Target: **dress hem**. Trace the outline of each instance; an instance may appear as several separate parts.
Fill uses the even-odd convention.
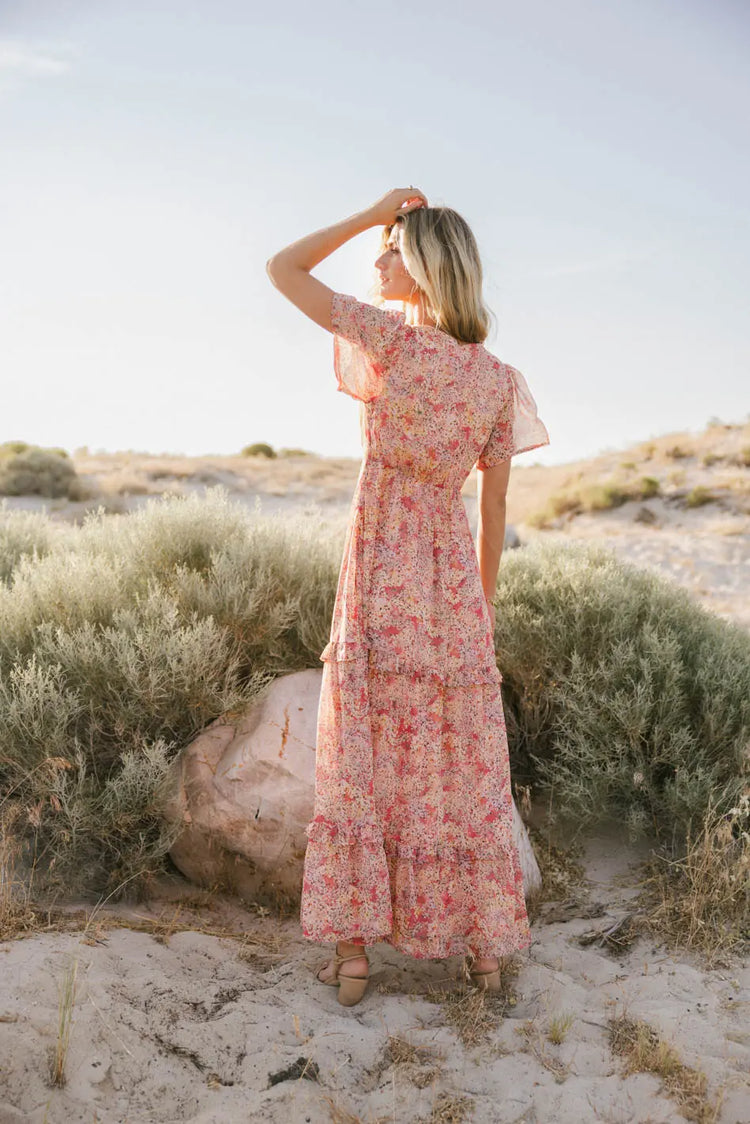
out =
[[[319,930],[317,934],[307,929],[302,929],[302,938],[319,943],[327,943],[335,941],[345,941],[370,946],[380,943],[388,944],[397,951],[414,959],[438,960],[467,955],[472,951],[477,958],[503,957],[522,952],[530,947],[533,942],[533,934],[522,926],[519,935],[519,939],[510,939],[490,944],[472,943],[472,938],[467,935],[455,937],[441,944],[429,945],[422,938],[406,936],[395,937],[391,934],[358,934],[352,938],[350,930],[340,933],[329,930]]]
[[[300,924],[305,938],[319,941],[340,940],[369,944],[385,941],[405,954],[419,958],[440,958],[472,951],[478,956],[504,955],[527,946],[531,940],[520,861],[514,846],[507,849],[493,842],[466,863],[449,854],[431,856],[431,861],[419,861],[397,854],[391,841],[376,841],[365,825],[355,825],[345,833],[350,839],[346,844],[332,843],[329,824],[319,821],[310,825],[314,836],[306,851]]]

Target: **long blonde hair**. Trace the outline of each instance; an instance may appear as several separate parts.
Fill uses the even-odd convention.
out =
[[[470,228],[461,215],[451,208],[439,206],[418,208],[397,217],[396,222],[402,224],[402,256],[405,267],[424,296],[426,309],[439,328],[464,343],[484,343],[489,334],[493,315],[484,303],[482,295],[483,271],[476,241]],[[395,223],[382,229],[380,253],[384,252]],[[373,303],[381,307],[384,301],[377,284],[369,291]]]

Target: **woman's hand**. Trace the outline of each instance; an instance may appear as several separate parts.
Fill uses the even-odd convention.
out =
[[[395,222],[397,216],[419,208],[429,206],[426,196],[416,188],[411,187],[391,190],[364,212],[373,220],[373,225],[389,226]]]
[[[496,618],[495,606],[488,597],[486,601],[491,623],[491,630],[494,636]]]

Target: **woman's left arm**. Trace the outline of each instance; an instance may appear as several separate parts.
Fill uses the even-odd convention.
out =
[[[266,271],[273,285],[304,313],[326,330],[332,331],[331,313],[332,289],[309,273],[313,268],[351,238],[374,226],[387,225],[395,221],[396,215],[428,204],[422,193],[410,188],[390,191],[370,207],[326,228],[317,231],[289,245],[271,257],[266,264]]]

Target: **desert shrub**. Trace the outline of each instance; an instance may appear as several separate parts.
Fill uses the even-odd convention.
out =
[[[26,451],[31,447],[28,443],[21,441],[9,441],[0,444],[0,457],[21,453]]]
[[[750,445],[741,448],[738,454],[737,459],[739,464],[745,467],[750,467]]]
[[[747,774],[750,731],[750,634],[704,609],[685,592],[650,572],[631,567],[603,548],[581,543],[563,548],[538,540],[503,557],[500,575],[496,638],[499,666],[503,674],[510,744],[519,784],[528,779],[553,792],[558,813],[575,817],[582,828],[613,816],[628,823],[633,833],[645,830],[675,840],[698,828],[712,799],[721,813],[735,804]]]
[[[0,583],[9,581],[18,562],[25,556],[40,557],[50,551],[53,535],[53,529],[48,518],[44,514],[31,512],[19,511],[15,512],[8,509],[6,500],[0,501]]]
[[[215,717],[244,709],[278,673],[319,665],[318,656],[328,637],[342,541],[322,539],[311,520],[283,521],[253,517],[218,489],[204,497],[159,499],[129,517],[90,515],[83,525],[51,539],[46,554],[21,557],[0,597],[0,781],[3,794],[29,808],[35,853],[55,862],[41,875],[50,887],[111,889],[124,880],[133,891],[163,862],[169,844],[155,804],[170,759]]]
[[[541,509],[531,512],[527,518],[529,524],[540,528],[549,526],[554,519],[569,513],[592,512],[608,510],[621,506],[626,502],[651,498],[660,492],[660,482],[654,477],[645,476],[638,480],[621,481],[616,479],[606,480],[602,482],[584,483],[569,487],[551,495]]]
[[[668,941],[674,947],[686,947],[700,951],[709,967],[726,962],[723,954],[737,950],[750,941],[750,787],[741,796],[736,806],[721,815],[709,808],[702,824],[695,833],[689,832],[684,853],[676,859],[668,853],[654,852],[647,861],[641,896],[649,929],[655,938]]]
[[[625,503],[628,497],[625,489],[614,482],[610,481],[596,484],[592,484],[581,490],[580,499],[582,510],[596,511],[605,510],[620,506]]]
[[[710,452],[708,452],[702,456],[702,464],[706,467],[710,467],[717,463],[721,462],[725,459],[722,455]]]
[[[692,451],[686,449],[682,446],[678,444],[667,448],[664,451],[665,456],[672,459],[682,459],[693,455]]]
[[[578,491],[572,491],[562,490],[549,496],[544,506],[538,510],[530,512],[525,519],[530,525],[541,528],[549,526],[552,521],[564,515],[578,513],[584,509]]]
[[[282,457],[303,456],[311,457],[316,455],[308,450],[302,448],[292,447],[283,447],[278,450],[278,455]]]
[[[241,456],[263,456],[269,458],[274,458],[278,455],[271,445],[264,443],[256,443],[244,447],[241,451]]]
[[[39,495],[48,498],[64,497],[76,500],[81,494],[80,482],[72,462],[63,450],[30,447],[18,452],[10,452],[0,457],[0,494],[8,496]]]
[[[693,508],[701,506],[714,501],[715,497],[705,486],[697,485],[688,492],[685,498],[685,505],[689,508]]]
[[[182,747],[214,718],[243,710],[276,675],[319,665],[319,653],[328,639],[345,529],[323,530],[314,518],[260,518],[215,488],[202,497],[156,499],[129,516],[89,514],[80,528],[50,524],[46,540],[37,525],[30,534],[43,548],[17,551],[17,559],[0,596],[0,800],[24,807],[29,841],[48,868],[40,872],[49,887],[113,890],[122,883],[134,892],[161,866],[171,842],[158,813],[169,764]],[[750,636],[693,603],[690,596],[649,571],[639,571],[598,547],[537,542],[504,555],[500,573],[496,642],[515,780],[550,794],[557,813],[574,815],[582,828],[611,815],[672,842],[697,829],[710,802],[720,813],[735,806],[746,773],[750,720]],[[6,513],[13,541],[22,543],[25,524]]]

